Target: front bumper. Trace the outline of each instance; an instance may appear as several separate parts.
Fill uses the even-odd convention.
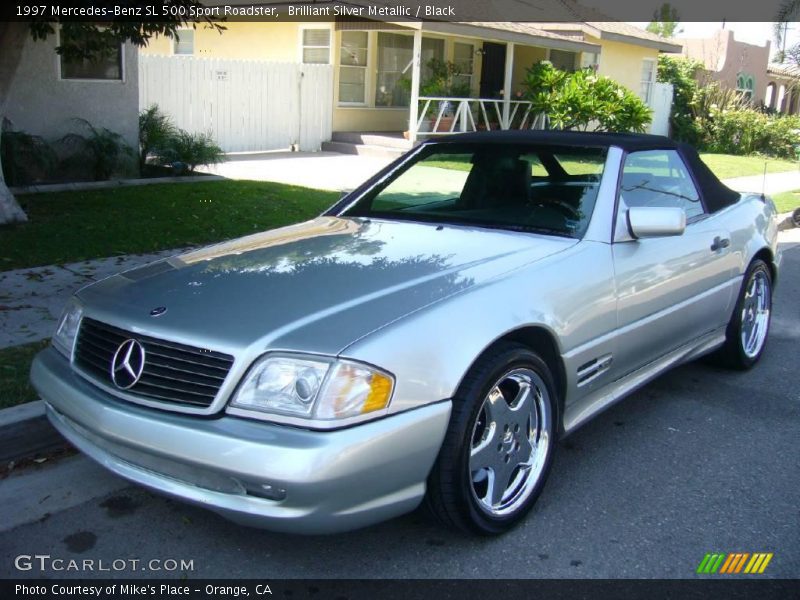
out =
[[[32,383],[46,403],[49,420],[73,445],[112,471],[146,487],[209,508],[234,521],[278,531],[309,534],[338,532],[365,526],[414,510],[424,495],[426,477],[438,454],[449,420],[451,402],[441,402],[349,428],[324,433],[233,417],[205,418],[146,408],[112,397],[73,372],[67,360],[50,347],[35,357],[31,372]],[[284,490],[286,496],[279,500],[264,498],[264,488],[272,495]]]

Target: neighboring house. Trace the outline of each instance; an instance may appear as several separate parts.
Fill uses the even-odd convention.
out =
[[[767,69],[770,51],[770,41],[763,46],[750,44],[735,40],[733,30],[721,29],[708,39],[683,39],[683,55],[701,62],[708,76],[726,88],[736,90],[756,104],[764,104],[767,85]]]
[[[14,129],[41,136],[47,140],[55,140],[70,132],[86,133],[73,119],[84,118],[96,127],[103,127],[120,134],[131,148],[138,148],[138,111],[139,107],[138,84],[139,80],[136,48],[128,44],[122,45],[107,60],[70,62],[56,54],[55,49],[59,42],[58,35],[53,35],[42,41],[27,39],[15,77],[11,85],[5,112]]]
[[[767,67],[767,81],[764,104],[768,108],[786,114],[800,114],[800,70],[797,66],[772,64]]]
[[[179,31],[178,40],[157,39],[141,52],[146,57],[158,55],[189,56],[201,58],[270,61],[331,66],[333,90],[318,90],[315,106],[330,101],[330,124],[335,137],[336,132],[408,132],[412,141],[420,134],[431,135],[449,130],[454,119],[453,131],[529,126],[536,116],[527,113],[528,103],[520,100],[527,68],[545,59],[562,69],[574,69],[593,66],[648,100],[654,80],[659,51],[680,51],[680,47],[637,28],[619,23],[561,23],[541,24],[489,22],[452,23],[446,22],[421,22],[391,23],[365,20],[327,22],[290,23],[230,22],[223,34],[201,27]],[[427,98],[418,92],[429,77],[428,63],[433,58],[454,63],[461,72],[456,82],[469,89],[471,100],[452,98],[450,103],[441,103],[442,93]],[[304,102],[303,111],[314,110]],[[437,119],[442,121],[435,132]]]

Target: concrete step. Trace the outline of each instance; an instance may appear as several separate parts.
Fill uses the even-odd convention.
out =
[[[379,146],[384,147],[404,150],[408,150],[412,148],[411,142],[403,137],[401,133],[387,132],[333,132],[332,137],[332,142],[340,142],[361,145]]]
[[[394,159],[403,155],[407,150],[374,145],[361,144],[335,141],[323,142],[321,149],[323,151],[380,158]]]

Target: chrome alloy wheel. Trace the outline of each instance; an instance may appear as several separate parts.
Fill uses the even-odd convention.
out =
[[[764,271],[756,270],[748,283],[743,300],[741,318],[741,329],[740,333],[742,350],[749,359],[758,356],[765,342],[767,336],[770,318],[771,297],[770,280]]]
[[[551,443],[552,419],[549,394],[544,382],[532,369],[518,368],[503,375],[491,388],[483,402],[472,432],[469,471],[472,493],[479,507],[491,516],[500,517],[511,514],[526,502],[535,488],[544,469]]]

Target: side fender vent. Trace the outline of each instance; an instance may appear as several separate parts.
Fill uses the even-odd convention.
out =
[[[578,387],[582,387],[595,379],[610,369],[614,357],[610,354],[607,354],[594,359],[582,365],[577,369]]]

